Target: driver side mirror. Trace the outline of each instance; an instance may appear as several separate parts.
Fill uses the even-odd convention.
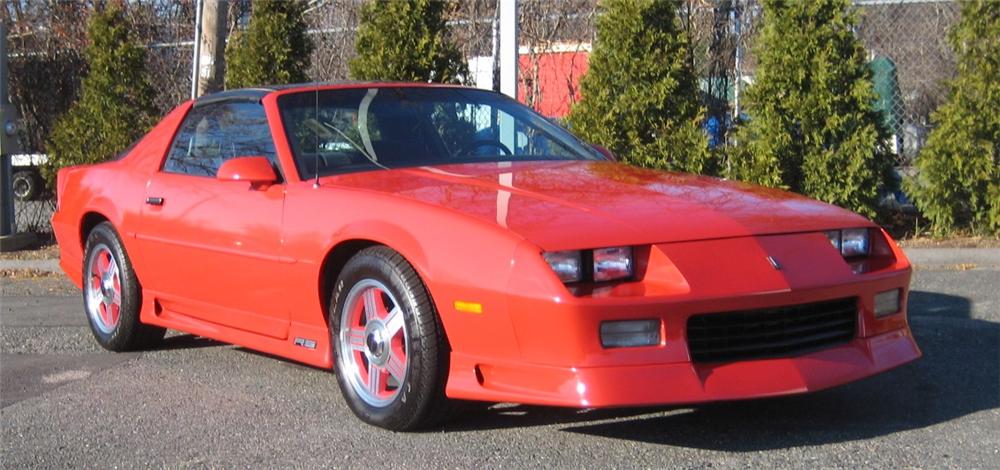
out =
[[[618,162],[619,160],[617,156],[612,152],[606,148],[602,146],[594,144],[591,144],[591,147],[606,158],[607,160],[612,161]]]
[[[278,182],[278,177],[270,162],[266,157],[258,156],[247,156],[243,157],[236,157],[225,161],[219,168],[216,175],[216,179],[223,181],[237,181],[248,182],[253,186],[267,186]]]

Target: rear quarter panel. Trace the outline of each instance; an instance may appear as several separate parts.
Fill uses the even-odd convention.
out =
[[[145,186],[151,173],[158,170],[177,128],[190,106],[189,102],[178,106],[145,135],[127,155],[120,159],[99,164],[73,166],[59,170],[57,178],[57,208],[52,219],[53,230],[60,248],[60,265],[74,284],[80,287],[82,280],[83,251],[86,241],[83,224],[88,215],[95,214],[107,220],[116,228],[128,252],[135,253],[133,247],[134,235],[145,193]],[[141,258],[133,257],[130,260],[141,282],[144,273],[149,269]]]

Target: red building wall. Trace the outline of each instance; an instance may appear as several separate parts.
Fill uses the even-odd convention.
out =
[[[572,104],[580,99],[579,81],[588,68],[589,51],[583,50],[575,50],[532,54],[524,53],[519,54],[519,75],[518,100],[528,105],[545,116],[561,118],[567,115]]]

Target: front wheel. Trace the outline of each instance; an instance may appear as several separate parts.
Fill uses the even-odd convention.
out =
[[[433,304],[423,284],[411,265],[398,253],[386,247],[378,246],[363,250],[349,260],[337,280],[333,291],[329,318],[332,344],[335,348],[335,371],[342,392],[352,411],[366,423],[392,430],[410,430],[430,425],[445,417],[448,403],[444,395],[444,387],[448,354],[442,328]]]

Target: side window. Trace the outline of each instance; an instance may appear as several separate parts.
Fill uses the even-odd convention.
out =
[[[235,157],[248,156],[265,156],[277,168],[277,157],[263,107],[256,103],[222,103],[203,106],[191,110],[180,128],[164,165],[163,171],[197,176],[214,177],[218,169],[224,161]]]
[[[276,153],[267,119],[262,105],[255,103],[233,103],[222,106],[222,112],[219,118],[221,126],[224,131],[224,144],[229,147],[223,150],[226,159],[242,156],[262,156],[268,158],[277,171],[278,165]]]

